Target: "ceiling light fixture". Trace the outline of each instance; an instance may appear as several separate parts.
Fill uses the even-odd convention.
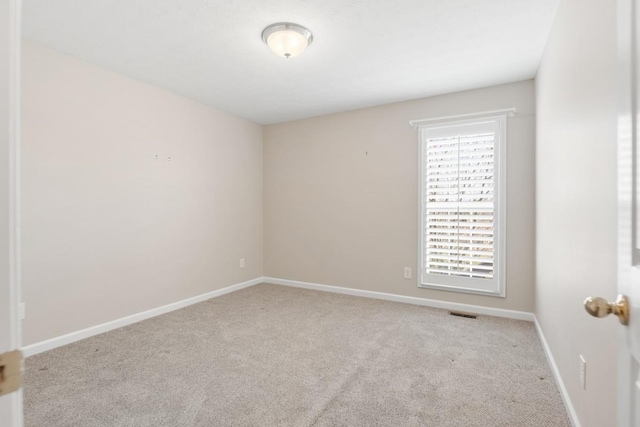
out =
[[[262,33],[262,39],[271,49],[275,53],[280,56],[287,58],[295,57],[302,53],[313,40],[313,36],[309,30],[297,24],[291,23],[283,22],[273,24],[264,29]]]

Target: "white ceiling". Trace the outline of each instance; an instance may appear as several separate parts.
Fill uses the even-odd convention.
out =
[[[551,27],[558,0],[191,0],[24,0],[24,35],[28,39],[262,124],[275,123],[364,107],[534,78]],[[274,55],[261,40],[261,32],[268,24],[287,20],[303,25],[312,31],[315,40],[301,56],[289,60]]]

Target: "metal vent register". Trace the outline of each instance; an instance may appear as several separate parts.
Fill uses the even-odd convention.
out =
[[[461,317],[465,318],[476,319],[477,317],[478,316],[473,314],[455,311],[451,311],[448,313],[452,316]]]

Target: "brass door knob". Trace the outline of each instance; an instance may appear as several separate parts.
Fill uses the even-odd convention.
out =
[[[608,316],[609,314],[613,314],[617,316],[621,324],[626,325],[629,323],[629,305],[627,297],[620,294],[615,302],[611,302],[599,297],[589,297],[584,302],[585,309],[592,316],[600,318]]]

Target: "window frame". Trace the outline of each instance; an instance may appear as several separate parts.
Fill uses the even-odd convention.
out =
[[[459,119],[452,117],[440,119],[415,121],[411,123],[419,129],[418,170],[418,217],[419,225],[418,248],[418,262],[417,287],[422,288],[483,295],[506,298],[506,266],[507,180],[507,117],[511,114],[473,114],[473,118]],[[494,164],[494,237],[494,279],[467,278],[456,276],[426,274],[425,249],[425,219],[427,203],[425,199],[425,176],[427,164],[425,160],[426,140],[429,130],[472,125],[494,121],[496,128],[495,157]]]

